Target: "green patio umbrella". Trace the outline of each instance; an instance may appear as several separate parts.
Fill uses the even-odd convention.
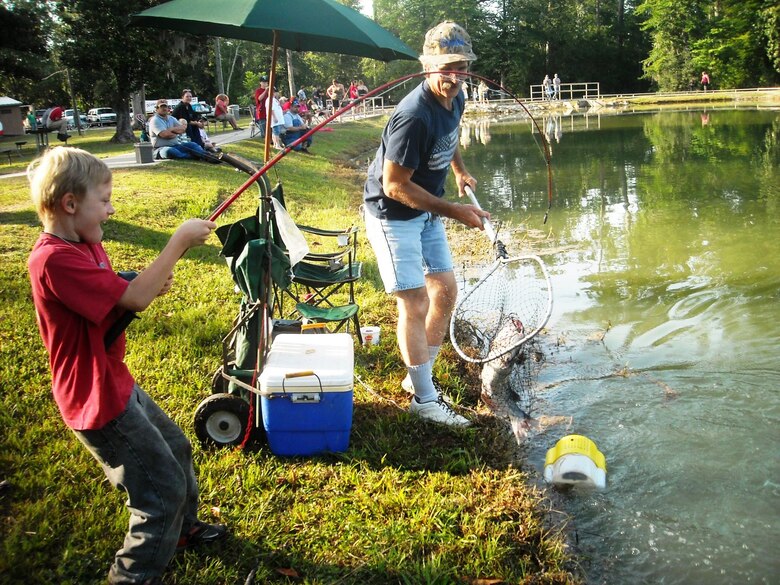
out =
[[[371,58],[384,61],[399,59],[416,60],[419,55],[391,33],[360,13],[333,0],[173,0],[132,15],[131,24],[210,36],[245,40],[273,45],[270,82],[271,93],[275,84],[276,57],[279,47],[296,51],[327,52]],[[268,160],[270,147],[270,115],[267,120],[264,160]]]
[[[133,24],[218,37],[245,40],[268,44],[296,51],[329,52],[371,58],[384,61],[399,59],[416,60],[419,55],[391,33],[360,13],[333,0],[173,0],[132,15]]]

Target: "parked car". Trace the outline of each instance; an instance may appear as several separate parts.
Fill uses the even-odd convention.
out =
[[[111,108],[103,107],[95,108],[89,110],[86,117],[90,125],[101,125],[116,124],[116,113]]]
[[[35,112],[36,122],[38,126],[41,126],[42,122],[42,118],[44,114],[46,111],[46,109],[36,109]]]
[[[63,116],[66,118],[67,122],[68,129],[72,129],[76,128],[76,125],[74,117],[74,109],[68,109],[64,111]],[[80,125],[84,128],[88,127],[88,123],[87,116],[83,112],[79,112]]]

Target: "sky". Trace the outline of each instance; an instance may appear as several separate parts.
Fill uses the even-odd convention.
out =
[[[372,10],[373,0],[360,0],[361,8],[361,12],[367,16],[372,17]]]

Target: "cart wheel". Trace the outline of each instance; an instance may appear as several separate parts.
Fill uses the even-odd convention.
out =
[[[212,377],[211,384],[212,390],[214,394],[218,394],[227,393],[229,384],[228,380],[223,377],[223,366],[220,366],[214,373]]]
[[[245,400],[238,396],[223,393],[210,395],[198,405],[194,419],[194,424],[196,435],[203,446],[236,446],[241,444],[244,438],[249,420],[249,404]]]

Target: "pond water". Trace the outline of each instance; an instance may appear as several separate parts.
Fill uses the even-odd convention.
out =
[[[465,123],[461,143],[465,163],[480,182],[481,203],[498,219],[548,232],[543,251],[554,286],[554,308],[543,343],[546,359],[537,377],[536,414],[572,416],[571,425],[550,427],[528,439],[526,450],[529,464],[541,474],[546,450],[565,434],[583,434],[593,439],[607,458],[607,489],[601,492],[570,492],[559,495],[578,540],[578,551],[589,583],[627,584],[780,583],[780,204],[780,110],[718,110],[576,115],[541,118],[537,122],[551,139],[555,197],[547,225],[541,225],[547,201],[545,166],[528,120]]]

